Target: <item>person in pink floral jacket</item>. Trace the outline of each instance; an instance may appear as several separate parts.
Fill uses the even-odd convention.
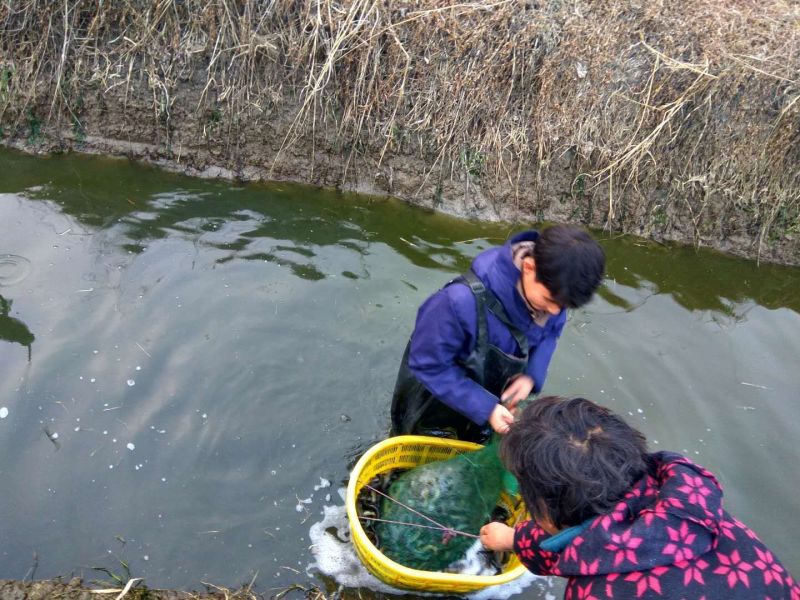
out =
[[[521,493],[533,518],[512,528],[496,521],[482,527],[480,539],[489,550],[514,551],[529,570],[538,575],[555,575],[568,578],[565,600],[637,599],[696,600],[782,599],[800,600],[800,586],[752,530],[722,509],[722,489],[713,474],[682,456],[667,452],[648,454],[644,436],[611,411],[583,398],[568,399],[552,396],[536,400],[527,407],[500,443],[504,464],[519,480]]]

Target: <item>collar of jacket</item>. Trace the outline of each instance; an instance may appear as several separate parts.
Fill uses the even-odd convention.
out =
[[[521,271],[513,264],[512,245],[524,241],[536,241],[539,236],[539,232],[531,230],[515,235],[502,246],[495,249],[488,261],[481,254],[473,263],[473,269],[495,294],[503,305],[512,321],[520,325],[524,330],[531,326],[533,321],[527,305],[517,289],[516,283],[520,279]],[[564,308],[558,316],[553,316],[546,322],[545,327],[552,326],[558,321],[558,317],[564,313]]]

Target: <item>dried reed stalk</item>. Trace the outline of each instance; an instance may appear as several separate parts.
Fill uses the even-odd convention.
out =
[[[28,0],[0,3],[0,123],[6,132],[34,134],[37,122],[80,132],[87,99],[150,107],[155,142],[170,151],[177,128],[193,119],[204,123],[198,137],[209,139],[213,130],[227,153],[245,152],[244,144],[271,122],[291,112],[277,157],[302,140],[344,151],[343,179],[355,157],[381,165],[387,156],[414,155],[428,162],[428,173],[483,185],[519,189],[521,181],[533,179],[535,195],[507,198],[527,214],[544,212],[557,200],[545,195],[557,164],[574,173],[573,195],[606,202],[606,209],[580,218],[618,230],[662,234],[688,219],[697,239],[746,235],[760,250],[775,241],[792,240],[800,229],[800,5],[790,0],[705,0],[666,2],[475,0],[339,0]]]

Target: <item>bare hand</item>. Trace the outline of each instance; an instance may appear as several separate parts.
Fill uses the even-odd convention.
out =
[[[489,417],[488,422],[494,431],[500,434],[504,434],[508,432],[510,426],[514,421],[514,416],[506,407],[500,404],[497,404]]]
[[[523,400],[529,396],[534,386],[534,381],[530,376],[523,374],[513,379],[503,392],[500,400],[512,411],[522,399]]]
[[[502,523],[496,522],[492,522],[483,526],[480,530],[480,540],[484,547],[490,550],[499,551],[512,551],[514,542],[514,529]]]

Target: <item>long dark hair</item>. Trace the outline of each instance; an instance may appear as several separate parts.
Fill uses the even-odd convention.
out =
[[[647,450],[645,437],[608,409],[583,398],[568,399],[555,396],[539,398],[527,406],[502,440],[501,455],[506,466],[519,481],[521,493],[529,511],[537,519],[547,518],[559,529],[579,524],[591,517],[611,511],[614,506],[647,471]]]

